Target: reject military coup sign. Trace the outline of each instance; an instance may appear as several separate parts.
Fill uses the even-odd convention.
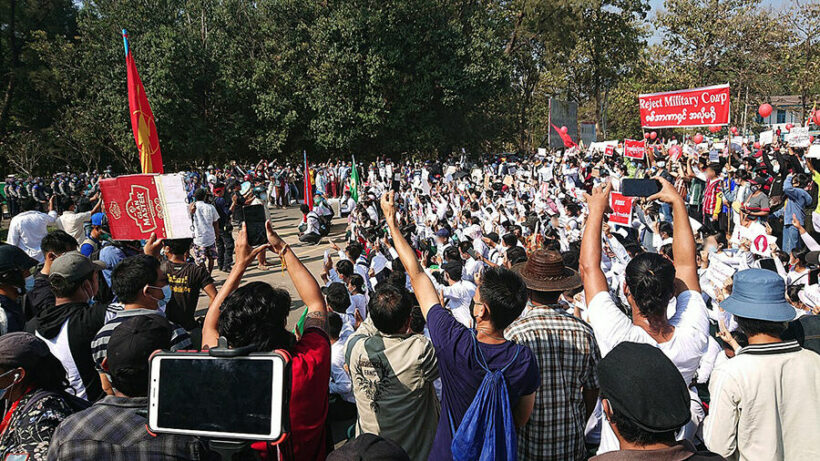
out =
[[[645,128],[665,128],[715,126],[728,125],[730,121],[730,89],[729,84],[659,93],[639,95],[641,125]]]

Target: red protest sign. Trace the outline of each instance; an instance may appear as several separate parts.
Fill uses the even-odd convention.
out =
[[[138,174],[100,180],[100,186],[112,237],[116,240],[139,240],[146,239],[154,232],[159,239],[168,238],[192,238],[192,223],[186,202],[186,194],[182,175],[166,175]]]
[[[682,150],[680,146],[676,144],[677,145],[673,145],[668,149],[668,153],[670,161],[671,162],[675,162],[679,160],[682,155]]]
[[[639,95],[640,114],[642,127],[649,128],[663,128],[713,126],[726,125],[730,123],[730,89],[729,84],[668,92]]]
[[[627,226],[631,225],[632,219],[632,205],[633,197],[627,197],[617,192],[612,192],[610,195],[610,206],[612,211],[609,215],[609,222],[612,223]]]
[[[614,152],[614,146],[610,144],[611,145],[607,145],[605,151],[604,155],[607,156],[613,156]]]
[[[627,139],[624,142],[624,156],[628,158],[643,159],[645,154],[645,140],[638,141]]]

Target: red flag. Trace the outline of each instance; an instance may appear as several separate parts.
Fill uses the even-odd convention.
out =
[[[123,29],[123,35],[126,59],[129,109],[134,137],[139,153],[142,173],[160,173],[164,172],[159,142],[154,117],[129,46],[127,32]]]
[[[305,202],[312,211],[313,205],[313,201],[312,184],[309,167],[306,156],[306,151],[304,151],[304,192]]]
[[[575,147],[576,145],[568,134],[564,133],[557,127],[554,124],[550,123],[552,127],[558,134],[562,140],[564,144],[565,148]]]

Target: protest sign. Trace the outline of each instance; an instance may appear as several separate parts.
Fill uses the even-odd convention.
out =
[[[604,154],[606,156],[613,156],[615,146],[611,145],[607,145]]]
[[[809,146],[810,142],[809,127],[792,127],[792,128],[787,137],[787,141],[791,147],[804,148]]]
[[[765,145],[769,145],[772,144],[774,138],[774,134],[773,130],[769,130],[760,133],[760,137],[759,142],[761,146]]]
[[[643,159],[645,154],[645,141],[639,141],[627,139],[624,142],[624,156],[630,158]]]
[[[612,211],[609,215],[609,223],[627,226],[631,226],[632,220],[632,205],[633,197],[623,196],[621,193],[615,192],[610,193],[610,206]]]
[[[186,194],[183,176],[178,174],[163,175],[139,174],[100,180],[100,188],[106,208],[106,212],[112,237],[116,240],[138,240],[147,239],[154,232],[159,239],[192,238],[192,221],[186,200]]]
[[[806,155],[807,158],[820,158],[820,144],[814,144],[809,147],[808,153]]]
[[[681,147],[677,145],[672,145],[668,150],[669,159],[671,162],[675,162],[679,160],[683,153]]]
[[[547,155],[547,149],[545,148],[538,148],[537,151],[537,155],[543,157]]]
[[[734,268],[722,262],[716,258],[710,257],[710,264],[701,278],[701,285],[702,291],[708,295],[713,299],[717,299],[719,293],[721,293],[728,280],[730,280],[736,271]]]
[[[639,95],[640,114],[642,128],[668,128],[683,127],[716,126],[726,125],[730,123],[730,91],[729,84],[659,93]]]

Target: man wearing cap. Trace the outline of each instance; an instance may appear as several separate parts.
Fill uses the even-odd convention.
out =
[[[90,258],[94,252],[98,252],[102,247],[103,241],[110,237],[107,230],[108,225],[106,215],[101,212],[91,214],[91,229],[87,237],[80,246],[79,250],[82,255]]]
[[[54,198],[52,197],[48,203],[48,214],[36,210],[37,203],[33,198],[29,197],[22,201],[23,212],[12,218],[9,225],[7,240],[9,244],[14,245],[24,250],[27,254],[41,263],[43,262],[43,256],[40,246],[41,239],[48,233],[48,226],[54,223],[57,218],[57,213],[54,209]]]
[[[113,333],[109,342],[109,355],[106,361],[106,367],[112,378],[115,394],[107,396],[88,409],[70,416],[58,427],[53,436],[49,450],[49,461],[90,460],[127,461],[144,459],[159,460],[196,460],[208,458],[208,451],[199,439],[188,436],[150,433],[147,428],[147,414],[149,382],[149,356],[155,351],[169,348],[172,328],[166,319],[158,316],[137,316],[122,323]]]
[[[37,265],[37,261],[32,258],[17,246],[2,244],[0,248],[0,335],[16,331],[21,331],[25,325],[25,319],[23,309],[20,302],[20,297],[25,291],[25,278],[29,275],[31,268]]]
[[[731,459],[746,460],[799,460],[820,459],[820,445],[805,432],[820,427],[820,401],[817,397],[820,386],[820,355],[800,347],[796,340],[785,341],[780,338],[795,315],[795,310],[785,298],[785,285],[783,279],[775,273],[764,269],[748,269],[734,274],[732,294],[720,304],[722,309],[733,314],[740,330],[747,335],[749,345],[741,349],[736,356],[720,365],[713,371],[709,387],[711,398],[709,416],[705,419],[704,440],[709,449]]]
[[[520,460],[569,459],[585,459],[584,427],[595,406],[598,395],[597,364],[600,359],[600,353],[591,326],[566,312],[566,308],[557,302],[563,292],[580,287],[582,283],[577,272],[564,266],[561,254],[555,251],[537,250],[531,254],[527,262],[516,265],[511,269],[519,274],[525,282],[529,293],[528,309],[505,330],[505,337],[532,350],[538,362],[542,385],[536,394],[535,406],[530,420],[518,433],[518,455]]]
[[[66,371],[74,395],[92,401],[100,397],[102,393],[101,383],[92,363],[90,344],[95,334],[103,325],[105,320],[106,306],[102,304],[90,305],[90,301],[98,291],[99,284],[98,278],[104,264],[98,261],[93,262],[78,252],[68,252],[54,260],[50,268],[49,281],[56,298],[55,305],[46,307],[38,313],[34,320],[26,326],[28,330],[45,341],[51,351],[62,363]]]
[[[607,423],[611,427],[619,442],[620,449],[591,458],[596,461],[638,461],[647,460],[692,461],[723,460],[721,456],[708,452],[697,452],[689,441],[676,441],[676,434],[690,419],[689,399],[690,395],[685,382],[674,364],[656,347],[646,344],[623,342],[613,348],[599,363],[598,372],[603,410]]]

